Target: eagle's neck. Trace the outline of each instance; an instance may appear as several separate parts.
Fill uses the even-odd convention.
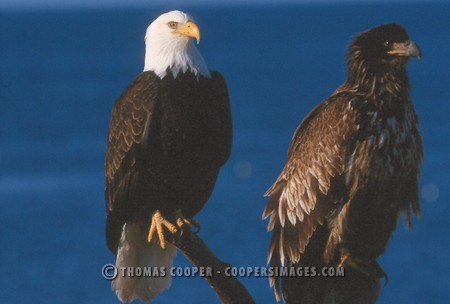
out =
[[[404,94],[404,92],[409,92],[409,81],[406,67],[408,60],[406,57],[400,57],[390,61],[385,60],[381,60],[381,63],[375,62],[371,62],[365,59],[357,52],[349,55],[350,60],[348,66],[348,78],[346,82],[346,87],[354,91],[372,94],[376,93],[381,94],[386,93],[398,96]]]
[[[203,58],[191,39],[182,40],[168,39],[164,40],[157,37],[146,37],[146,50],[144,71],[152,71],[161,78],[165,77],[167,74],[167,70],[171,72],[175,79],[179,73],[185,73],[189,71],[193,73],[198,77],[203,76],[209,78],[212,76]]]

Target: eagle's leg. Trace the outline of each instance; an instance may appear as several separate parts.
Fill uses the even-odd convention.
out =
[[[338,265],[338,269],[339,268],[343,267],[344,264],[350,256],[350,255],[349,251],[345,248],[342,248],[341,251],[341,256],[340,261]]]
[[[159,210],[158,210],[153,213],[152,217],[151,226],[149,230],[148,237],[148,241],[150,244],[154,243],[156,238],[159,238],[160,245],[162,249],[165,249],[166,247],[167,242],[166,237],[164,231],[164,227],[169,230],[172,234],[176,234],[178,230],[173,224],[164,218]]]
[[[200,230],[200,223],[196,220],[192,218],[188,219],[184,217],[180,209],[175,212],[176,221],[177,225],[179,228],[183,228],[186,225],[191,225],[195,227],[195,233],[198,233]]]
[[[358,271],[363,274],[369,278],[376,280],[383,278],[385,279],[385,285],[387,284],[389,279],[388,276],[382,268],[377,261],[364,261],[354,258],[350,254],[347,250],[341,250],[341,260],[338,267],[343,267],[344,263],[348,266]]]

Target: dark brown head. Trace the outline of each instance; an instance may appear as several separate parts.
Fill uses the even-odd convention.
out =
[[[406,71],[406,65],[410,56],[420,59],[421,53],[419,46],[414,42],[410,40],[406,31],[398,24],[393,23],[379,26],[357,35],[357,36],[351,44],[347,56],[349,63],[349,78],[354,77],[377,77],[385,75],[387,73],[396,73]]]

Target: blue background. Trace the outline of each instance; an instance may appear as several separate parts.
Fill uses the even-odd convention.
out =
[[[411,234],[401,219],[385,256],[380,258],[380,263],[389,275],[390,282],[382,291],[379,303],[446,303],[450,299],[449,190],[450,38],[450,4],[298,5],[289,6],[177,7],[193,15],[202,30],[202,41],[199,47],[211,69],[218,70],[226,77],[231,95],[235,134],[232,156],[221,172],[216,188],[208,204],[197,217],[203,226],[200,235],[220,258],[236,266],[265,266],[270,235],[261,217],[266,200],[262,195],[274,181],[283,167],[289,142],[296,127],[307,113],[346,79],[345,49],[354,34],[380,24],[394,21],[402,24],[422,49],[423,62],[412,60],[409,67],[413,97],[419,117],[425,145],[425,158],[421,183],[423,218],[414,221],[415,229]],[[102,265],[114,262],[114,257],[107,249],[104,238],[105,213],[103,165],[109,116],[114,101],[143,67],[145,29],[154,18],[173,7],[103,10],[98,9],[26,12],[16,11],[0,12],[0,270],[0,303],[117,303],[109,282],[101,277]],[[214,292],[202,278],[174,278],[171,289],[159,295],[155,303],[218,303]],[[274,299],[267,278],[241,278],[257,303],[273,303]],[[190,266],[182,255],[177,255],[175,266]]]

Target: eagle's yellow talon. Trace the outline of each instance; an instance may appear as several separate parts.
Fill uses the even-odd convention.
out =
[[[187,225],[189,228],[190,224],[196,228],[196,234],[200,229],[200,224],[196,220],[192,219],[188,219],[183,216],[180,210],[176,211],[174,215],[176,225],[173,224],[165,218],[163,216],[159,210],[156,210],[152,216],[151,225],[149,231],[147,239],[150,244],[156,243],[159,238],[159,243],[162,249],[166,249],[167,243],[167,239],[165,233],[165,228],[173,235],[175,235]]]
[[[151,244],[155,243],[157,238],[159,239],[159,242],[162,249],[166,249],[167,243],[166,237],[164,231],[164,226],[171,234],[175,234],[179,231],[174,225],[163,217],[159,210],[156,210],[152,216],[152,220],[148,235],[148,242]]]
[[[338,268],[344,267],[343,266],[346,261],[350,256],[350,254],[347,250],[343,249],[341,252],[341,259],[339,265],[338,263]]]
[[[177,210],[175,214],[176,218],[177,218],[176,222],[178,227],[181,228],[182,228],[186,225],[193,226],[195,227],[195,233],[198,233],[200,230],[200,226],[199,222],[192,218],[190,219],[185,218],[182,213],[181,210]]]

